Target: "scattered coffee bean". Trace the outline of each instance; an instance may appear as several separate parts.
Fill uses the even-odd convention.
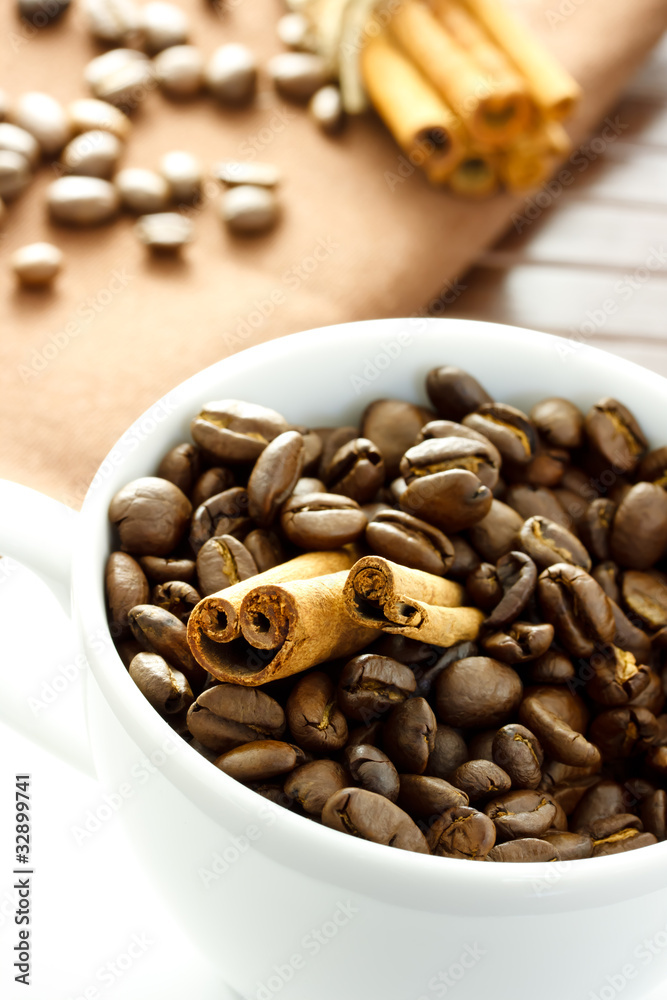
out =
[[[106,180],[94,177],[69,176],[60,178],[50,184],[47,190],[47,202],[52,218],[59,222],[76,225],[98,225],[106,222],[116,215],[119,207],[119,196],[114,186]]]
[[[361,788],[348,787],[337,792],[327,801],[322,813],[322,821],[325,825],[344,833],[401,849],[428,854],[429,850],[426,840],[412,819],[401,809],[385,797]]]
[[[492,611],[485,623],[485,628],[489,630],[507,625],[514,621],[527,605],[534,593],[537,581],[537,570],[533,561],[529,556],[519,552],[511,552],[499,559],[495,572],[495,577],[492,577],[502,589],[500,599],[491,603]],[[487,585],[486,590],[491,601],[491,588]],[[465,584],[469,590],[469,581]],[[493,594],[497,593],[494,587]]]
[[[236,43],[229,43],[215,50],[205,69],[205,80],[210,91],[222,104],[239,105],[245,104],[252,100],[256,92],[258,71],[255,56],[246,46]]]
[[[123,151],[121,141],[111,132],[100,130],[83,133],[74,138],[65,148],[62,154],[61,161],[66,170],[71,174],[109,179],[115,172],[117,164]]]
[[[536,454],[537,442],[535,429],[529,418],[521,411],[509,405],[493,403],[484,403],[472,413],[463,418],[464,425],[481,433],[491,441],[506,460],[522,465],[528,463]]]
[[[428,820],[438,816],[448,809],[468,806],[469,802],[468,796],[463,788],[447,781],[435,777],[411,774],[402,774],[400,778],[400,788],[398,803],[410,815]]]
[[[271,190],[264,187],[249,184],[230,187],[220,198],[220,213],[223,220],[232,232],[242,235],[250,235],[264,232],[276,225],[279,215],[279,206],[276,197]]]
[[[173,151],[164,155],[160,162],[160,172],[169,185],[174,200],[177,205],[183,204],[188,205],[198,201],[201,192],[202,176],[202,169],[198,159],[188,152],[180,151]]]
[[[597,747],[546,706],[537,698],[529,696],[523,700],[519,712],[519,716],[523,724],[534,732],[545,751],[557,761],[579,767],[596,766],[600,761],[600,753]]]
[[[464,469],[453,468],[448,470],[413,478],[400,497],[400,506],[409,513],[425,520],[447,533],[460,531],[466,528],[471,528],[485,519],[492,507],[493,495],[490,489],[481,483],[477,475]]]
[[[580,411],[571,401],[556,397],[543,399],[530,410],[530,418],[544,440],[550,445],[557,448],[574,449],[580,447],[583,439],[584,417]]]
[[[16,125],[33,135],[45,156],[49,157],[57,155],[69,140],[71,133],[71,127],[66,113],[61,104],[48,94],[36,92],[23,93],[13,108],[13,120]]]
[[[302,472],[305,456],[305,450],[302,435],[295,431],[287,431],[272,440],[257,459],[248,482],[249,514],[261,527],[269,527],[275,519],[280,507],[291,494]]]
[[[270,441],[288,429],[286,420],[275,411],[260,405],[233,400],[208,402],[191,424],[192,437],[203,451],[222,463],[253,462]]]
[[[176,667],[184,673],[194,690],[199,691],[205,678],[205,672],[193,658],[187,642],[185,625],[175,616],[169,612],[149,604],[135,606],[127,616],[134,636],[146,651],[156,653],[166,659],[169,664]]]
[[[122,142],[126,142],[129,138],[132,126],[130,119],[117,108],[104,101],[89,98],[75,100],[66,107],[72,131],[76,135],[83,133],[99,130],[107,131],[114,135]]]
[[[160,52],[154,60],[154,66],[157,79],[164,93],[173,98],[180,99],[190,98],[198,95],[204,84],[204,59],[199,49],[191,45],[174,45]]]
[[[172,581],[181,581],[189,583],[195,578],[195,562],[188,559],[174,559],[151,556],[142,556],[139,561],[148,579],[156,583],[166,583]]]
[[[89,30],[96,40],[114,45],[122,45],[135,38],[139,32],[140,18],[139,9],[134,0],[85,0],[84,8]]]
[[[309,53],[293,52],[285,52],[271,58],[267,66],[267,71],[280,95],[290,100],[301,102],[305,102],[311,99],[316,92],[329,82],[330,75],[325,62],[320,56]]]
[[[244,540],[244,546],[252,557],[257,567],[257,571],[261,573],[278,565],[285,560],[285,554],[280,540],[276,534],[260,529],[256,529],[247,534]]]
[[[490,562],[496,563],[499,559],[518,547],[518,537],[524,522],[521,516],[514,509],[494,498],[485,516],[470,528],[469,537],[471,543],[479,556]]]
[[[647,570],[656,562],[656,553],[663,555],[667,547],[667,492],[657,484],[643,482],[637,484],[630,489],[616,511],[613,521],[610,540],[610,557],[620,566],[635,570]]]
[[[318,126],[325,132],[331,134],[338,132],[342,126],[344,118],[344,111],[340,89],[336,86],[329,84],[317,90],[309,101],[309,113]]]
[[[366,542],[374,552],[401,564],[440,576],[445,576],[454,559],[454,549],[446,535],[433,526],[403,511],[397,511],[390,508],[376,513],[368,524],[365,534]]]
[[[279,184],[281,177],[279,169],[272,164],[254,161],[223,161],[214,165],[212,170],[213,176],[227,187],[246,185],[273,188]]]
[[[41,152],[38,142],[32,134],[24,129],[7,122],[1,122],[0,127],[0,151],[16,153],[23,157],[27,162],[30,168],[34,168],[39,163]]]
[[[560,642],[572,656],[588,657],[592,655],[597,642],[603,644],[613,641],[616,629],[610,601],[597,582],[581,568],[560,562],[543,571],[538,582],[538,592],[541,608],[548,621],[553,624]]]
[[[214,466],[203,473],[197,480],[192,490],[192,502],[195,509],[212,497],[234,487],[234,476],[230,469]]]
[[[14,252],[10,259],[10,265],[21,283],[26,286],[39,287],[49,285],[61,270],[63,262],[63,255],[61,250],[50,243],[35,243],[23,247]]]
[[[107,101],[128,114],[135,111],[150,91],[156,88],[155,72],[152,63],[134,50],[123,49],[110,52],[97,59],[101,60],[122,53],[122,58],[118,55],[116,66],[110,62],[96,68],[95,75],[99,74],[99,78],[90,86],[95,96],[101,100]]]
[[[425,773],[427,775],[448,780],[455,771],[468,757],[468,750],[465,741],[459,731],[449,726],[438,723],[436,731],[434,747],[429,757]]]
[[[71,0],[18,0],[18,14],[37,28],[41,28],[56,21],[68,8]]]
[[[591,858],[593,851],[593,843],[591,838],[588,834],[581,832],[548,832],[542,835],[542,839],[550,844],[558,854],[560,861],[570,861]],[[516,841],[507,843],[507,847],[512,843],[521,843]]]
[[[189,20],[182,9],[173,4],[159,0],[152,0],[140,9],[140,26],[147,51],[154,54],[173,46],[181,46],[186,42],[189,34]]]
[[[0,197],[9,201],[21,194],[30,183],[32,179],[30,167],[24,156],[19,153],[8,150],[0,150]]]
[[[590,556],[578,538],[562,526],[544,517],[536,516],[528,519],[524,524],[519,534],[519,541],[522,547],[540,569],[545,569],[558,563],[568,563],[582,568],[588,572],[591,568]]]
[[[249,529],[252,523],[247,515],[248,503],[248,495],[246,490],[240,487],[232,487],[202,503],[192,514],[189,543],[196,554],[209,539],[226,535],[243,536]]]
[[[193,238],[193,225],[190,219],[178,213],[171,212],[142,215],[135,224],[135,232],[139,240],[152,250],[174,252],[178,251],[184,246],[191,242]]]
[[[557,814],[557,806],[546,793],[536,790],[518,790],[506,793],[491,800],[485,807],[485,813],[495,824],[497,835],[500,840],[511,840],[526,837],[541,837],[552,826]]]

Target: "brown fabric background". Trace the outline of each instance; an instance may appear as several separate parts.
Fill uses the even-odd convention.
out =
[[[340,140],[321,136],[301,110],[277,98],[264,82],[258,103],[248,111],[228,112],[205,97],[179,106],[151,92],[138,111],[123,165],[153,166],[164,152],[180,147],[198,154],[207,166],[221,158],[254,158],[276,162],[284,170],[282,223],[270,236],[246,241],[230,238],[219,221],[212,182],[202,210],[195,212],[197,239],[180,260],[151,259],[134,239],[129,218],[87,232],[52,226],[44,214],[43,191],[53,174],[47,166],[24,196],[11,206],[2,239],[2,258],[22,244],[46,238],[64,248],[67,267],[52,293],[17,290],[6,266],[0,266],[0,474],[43,490],[78,507],[99,462],[121,432],[155,399],[196,370],[247,346],[308,327],[374,316],[407,315],[424,308],[445,284],[463,273],[480,251],[500,234],[525,201],[502,196],[474,206],[429,187],[418,171],[390,187],[384,174],[399,172],[399,151],[372,116],[352,123]],[[623,85],[667,25],[667,0],[516,0],[520,11],[584,86],[586,98],[570,128],[576,143],[585,140],[612,106]],[[60,25],[36,33],[20,24],[8,0],[0,5],[0,85],[13,97],[27,90],[47,90],[64,102],[86,94],[81,71],[98,50],[86,34],[77,1]],[[218,4],[180,0],[193,22],[193,41],[207,53],[227,41],[246,41],[263,60],[279,48],[274,25],[283,8],[279,0],[244,0],[220,14]]]

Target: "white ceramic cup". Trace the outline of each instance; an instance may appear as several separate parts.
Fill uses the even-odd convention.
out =
[[[483,323],[427,319],[364,321],[302,333],[248,349],[197,374],[158,402],[126,432],[99,468],[79,516],[33,491],[4,482],[0,491],[0,552],[18,558],[48,578],[63,599],[71,577],[73,618],[87,661],[85,712],[95,768],[106,791],[99,798],[123,820],[139,856],[191,935],[233,988],[252,1000],[338,1000],[428,1000],[453,995],[456,999],[569,1000],[636,1000],[650,996],[667,977],[667,843],[622,855],[563,864],[482,864],[417,855],[344,836],[273,805],[219,771],[176,736],[135,687],[113,647],[106,624],[102,575],[111,540],[106,513],[110,498],[126,481],[154,473],[164,451],[187,438],[190,419],[208,399],[241,398],[274,407],[290,421],[315,425],[354,423],[372,398],[398,397],[425,404],[424,376],[433,366],[451,363],[472,371],[495,398],[527,409],[545,395],[567,396],[585,409],[602,396],[616,396],[633,410],[654,446],[667,439],[667,382],[653,373],[589,347],[537,333]]]

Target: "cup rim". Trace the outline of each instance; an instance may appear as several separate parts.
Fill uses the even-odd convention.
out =
[[[254,846],[284,864],[342,885],[361,887],[373,895],[392,901],[410,899],[413,905],[439,911],[448,897],[464,909],[468,893],[478,909],[478,892],[503,900],[506,913],[541,912],[540,894],[535,894],[535,882],[544,882],[552,906],[565,910],[575,905],[590,908],[655,889],[655,873],[667,856],[667,842],[618,855],[561,863],[520,863],[476,865],[461,859],[436,859],[342,835],[268,801],[217,769],[176,734],[134,685],[111,641],[101,589],[104,568],[87,558],[102,525],[106,526],[109,490],[90,487],[82,508],[73,561],[73,603],[77,625],[95,681],[123,728],[145,754],[172,738],[178,746],[165,763],[163,772],[185,797],[216,822],[228,828],[255,820],[271,826],[272,836],[260,838]],[[369,320],[318,327],[255,345],[205,368],[178,385],[144,412],[116,443],[100,466],[100,471],[127,439],[133,436],[156,407],[163,406],[170,421],[195,398],[202,403],[209,398],[218,373],[226,380],[294,353],[311,351],[316,337],[320,348],[327,338],[332,349],[343,350],[346,342],[377,332],[384,337],[399,324],[415,324],[413,319]],[[443,354],[443,335],[479,338],[482,343],[502,339],[504,350],[519,346],[526,350],[556,349],[561,337],[515,327],[484,322],[419,317],[419,337],[435,342]],[[622,365],[623,373],[667,395],[667,379],[588,344],[584,351],[601,375]],[[101,644],[90,640],[102,628],[108,640]],[[327,858],[327,873],[322,872],[321,858]]]

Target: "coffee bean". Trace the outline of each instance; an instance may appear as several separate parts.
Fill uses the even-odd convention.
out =
[[[185,675],[180,671],[170,666],[163,657],[153,653],[140,652],[132,660],[128,669],[131,678],[152,706],[163,715],[171,715],[189,708],[193,701],[193,694]]]
[[[501,589],[502,596],[500,600],[494,603],[492,612],[485,622],[485,629],[489,630],[507,625],[514,621],[527,606],[535,591],[537,580],[537,570],[532,558],[520,552],[511,552],[497,560],[496,578]]]
[[[451,783],[457,788],[465,792],[470,801],[474,803],[487,799],[493,795],[509,791],[512,783],[509,775],[496,763],[480,759],[474,759],[461,764],[454,772],[451,777]]]
[[[476,861],[483,861],[494,846],[496,837],[496,830],[493,822],[483,813],[471,807],[461,806],[446,810],[430,827],[427,840],[431,853],[443,857],[461,858]]]
[[[590,742],[580,733],[547,707],[537,698],[529,696],[523,699],[519,712],[520,721],[535,734],[544,750],[557,761],[579,767],[594,766],[600,761],[600,753],[597,746]]]
[[[493,741],[497,731],[494,727],[480,731],[469,737],[468,744],[468,759],[484,760],[494,764],[493,753]]]
[[[20,248],[11,255],[10,265],[20,282],[27,287],[42,287],[50,284],[62,269],[63,255],[61,250],[50,243],[35,243]]]
[[[164,49],[155,57],[154,64],[157,79],[164,93],[175,99],[184,99],[193,97],[199,94],[203,86],[204,80],[204,59],[199,49],[192,45],[178,44]]]
[[[267,66],[268,73],[280,95],[290,100],[301,102],[308,101],[321,88],[329,82],[329,74],[326,63],[320,56],[309,53],[293,52],[284,52],[271,58]]]
[[[198,159],[188,152],[176,150],[165,154],[160,161],[159,171],[169,186],[174,202],[178,205],[189,205],[197,202],[200,198],[203,175],[201,165]]]
[[[546,518],[570,531],[573,522],[572,518],[562,507],[554,491],[547,488],[532,486],[522,482],[509,486],[504,495],[504,502],[515,510],[526,520],[535,516]]]
[[[635,830],[633,831],[643,832],[643,825],[639,817],[634,814],[628,813],[617,813],[610,816],[600,818],[594,821],[589,825],[588,830],[594,842],[600,840],[605,840],[612,837],[616,834],[626,831]]]
[[[580,447],[583,441],[584,417],[580,410],[569,400],[557,397],[551,397],[542,400],[535,405],[530,412],[530,418],[545,441],[550,445],[558,448],[573,449]]]
[[[340,90],[337,86],[329,84],[317,90],[309,101],[309,111],[310,115],[317,125],[326,133],[333,134],[341,129],[344,118],[344,109]]]
[[[82,133],[70,141],[63,151],[61,161],[67,172],[78,175],[96,177],[108,179],[114,174],[119,159],[122,153],[122,145],[119,139],[110,132],[99,130]]]
[[[141,216],[135,225],[134,230],[139,240],[152,250],[175,252],[192,241],[194,232],[191,220],[178,213],[156,213]]]
[[[624,705],[640,694],[649,683],[649,670],[646,666],[638,665],[633,654],[612,645],[607,649],[596,653],[590,660],[590,666],[594,672],[586,687],[587,692],[592,699],[601,705],[610,706]]]
[[[402,774],[400,778],[400,791],[397,804],[413,817],[427,819],[432,819],[442,814],[445,810],[469,805],[468,795],[462,787],[458,787],[448,781],[429,776],[409,774]]]
[[[471,603],[487,612],[491,612],[500,602],[503,596],[503,588],[498,577],[496,567],[490,563],[483,563],[466,577],[465,586]]]
[[[105,586],[110,615],[110,622],[127,633],[129,627],[128,613],[138,604],[148,604],[150,591],[147,579],[141,567],[131,556],[124,552],[112,552],[107,561],[105,575]]]
[[[128,168],[118,172],[115,177],[114,182],[119,194],[123,207],[136,214],[141,215],[162,212],[168,205],[171,193],[166,180],[159,174],[151,170],[140,168]]]
[[[235,485],[234,475],[230,469],[215,466],[209,469],[198,478],[192,490],[192,504],[195,509],[208,500],[217,495],[226,491]]]
[[[493,498],[491,491],[481,483],[478,477],[470,471],[459,469],[450,470],[422,476],[412,479],[400,497],[400,506],[406,511],[429,522],[447,533],[470,528],[483,520],[491,509]]]
[[[645,570],[650,568],[662,555],[667,547],[667,492],[659,485],[643,482],[637,484],[630,489],[616,511],[611,532],[610,545],[611,557],[619,565],[636,570]]]
[[[552,625],[546,623],[537,625],[525,622],[516,621],[505,629],[483,637],[481,643],[483,650],[489,655],[507,664],[522,664],[537,658],[548,650],[554,638],[554,630]]]
[[[224,161],[214,165],[212,169],[213,176],[227,187],[233,187],[241,185],[247,185],[271,188],[275,188],[279,183],[281,178],[280,170],[273,164],[255,161]]]
[[[641,833],[633,829],[625,829],[607,838],[593,842],[593,857],[607,856],[613,854],[623,853],[657,843],[656,837],[650,833]]]
[[[478,656],[458,660],[443,671],[436,684],[436,702],[439,719],[447,724],[454,726],[479,728],[502,725],[516,709],[521,701],[523,686],[517,673],[509,667],[491,658]]]
[[[277,701],[260,689],[231,684],[216,684],[201,693],[188,712],[187,724],[191,734],[205,746],[219,754],[257,740],[277,740],[284,734],[286,726],[284,711]]]
[[[245,104],[254,97],[257,84],[257,64],[254,55],[246,46],[231,42],[215,50],[206,67],[205,74],[206,83],[213,96],[223,103],[236,105]]]
[[[429,756],[435,745],[435,734],[437,726],[436,718],[428,702],[422,698],[413,698],[395,707],[387,719],[383,729],[383,744],[386,752],[398,770],[422,775],[426,768]]]
[[[280,507],[291,494],[303,468],[305,453],[302,435],[295,431],[286,431],[271,441],[257,459],[248,483],[249,515],[262,527],[269,527],[275,519]]]
[[[189,495],[199,474],[200,462],[199,453],[195,446],[189,443],[183,443],[175,446],[166,453],[158,466],[157,475],[161,478],[169,480],[185,494]]]
[[[476,551],[484,560],[495,563],[503,556],[518,548],[517,544],[519,533],[524,523],[522,517],[510,507],[500,501],[493,499],[490,507],[485,517],[470,528],[469,538]]]
[[[61,104],[47,93],[29,92],[21,95],[15,105],[13,111],[14,124],[33,135],[45,156],[49,157],[57,155],[69,140],[71,132],[71,127],[66,113]]]
[[[38,142],[32,134],[24,129],[3,121],[0,125],[0,151],[16,153],[23,157],[27,162],[30,168],[36,167],[40,161],[41,151]]]
[[[534,426],[523,412],[507,404],[485,403],[463,418],[464,425],[478,431],[493,443],[504,459],[522,465],[527,463],[535,456],[537,445],[537,438]]]
[[[454,421],[459,421],[485,403],[491,403],[492,399],[475,378],[467,372],[452,366],[445,366],[429,371],[426,380],[426,386],[429,398],[441,417]]]
[[[490,862],[530,862],[534,863],[551,862],[562,860],[560,852],[556,844],[550,842],[545,839],[527,837],[498,844],[491,849],[486,860]]]
[[[157,53],[172,46],[179,46],[184,44],[187,40],[190,28],[188,19],[183,10],[173,4],[159,0],[153,0],[141,8],[140,17],[140,25],[146,49],[151,53]]]
[[[394,803],[398,799],[400,785],[398,774],[394,765],[386,754],[375,746],[363,743],[352,745],[348,742],[344,752],[344,761],[355,783],[367,790],[385,797]]]
[[[168,611],[187,624],[192,611],[201,598],[197,590],[188,583],[180,581],[170,581],[156,585],[152,594],[152,603],[158,607]],[[134,603],[145,603],[140,600]]]
[[[128,614],[128,620],[134,636],[147,652],[156,653],[161,656],[172,666],[182,671],[193,689],[199,691],[208,676],[191,654],[187,641],[186,626],[174,615],[167,611],[149,604],[136,605]]]
[[[529,679],[534,684],[566,684],[575,678],[575,670],[570,658],[556,650],[550,649],[529,664]]]
[[[249,530],[252,522],[247,515],[248,507],[248,495],[246,490],[240,487],[233,487],[210,498],[197,507],[192,516],[189,541],[196,554],[209,539],[225,535],[242,536]]]
[[[611,600],[619,604],[621,600],[620,579],[620,571],[617,565],[611,561],[607,560],[594,567],[591,574],[596,581]]]
[[[415,675],[412,670],[390,657],[364,653],[348,661],[341,673],[338,686],[338,703],[347,717],[366,723],[406,700],[416,689]]]
[[[544,616],[554,627],[558,638],[567,651],[574,656],[589,657],[594,652],[596,644],[612,642],[615,634],[614,617],[609,599],[596,581],[581,568],[561,562],[550,567],[541,574],[538,581],[538,596]]]
[[[252,557],[257,567],[257,571],[261,573],[285,561],[285,554],[279,538],[274,533],[260,529],[255,529],[244,538],[244,546]]]
[[[494,760],[508,775],[514,788],[525,789],[534,789],[539,785],[542,777],[541,767],[544,761],[544,754],[538,738],[524,726],[513,723],[505,726],[498,730],[493,739],[492,750]]]
[[[132,113],[156,86],[155,73],[152,63],[144,58],[128,58],[124,56],[117,66],[104,74],[92,87],[94,95],[101,100],[107,101],[127,114]],[[114,50],[113,54],[119,53],[134,52],[134,50]]]
[[[286,47],[298,50],[309,50],[312,46],[312,30],[310,22],[304,14],[298,13],[289,13],[280,17],[276,27],[278,38]]]
[[[118,530],[122,550],[138,555],[167,556],[179,542],[186,528],[191,511],[191,504],[185,495],[173,484],[157,477],[145,477],[130,482],[114,495],[109,507],[109,518]]]
[[[402,511],[398,511],[388,508],[377,513],[368,524],[365,537],[372,551],[395,562],[440,576],[446,575],[454,557],[454,549],[446,535],[430,524]]]
[[[224,753],[215,760],[215,766],[236,780],[244,782],[257,781],[265,781],[280,775],[288,773],[306,762],[307,758],[303,751],[298,747],[282,741],[260,739],[234,748]]]
[[[364,532],[367,524],[365,516],[355,501],[349,498],[333,494],[319,494],[315,493],[290,498],[281,508],[280,523],[282,530],[290,542],[302,548],[310,550],[323,550],[334,549],[358,539]]]
[[[299,678],[288,698],[286,708],[287,721],[294,740],[305,749],[320,753],[341,749],[345,745],[348,735],[347,723],[336,702],[336,690],[333,682],[328,675],[320,671],[314,671]]]
[[[106,222],[117,214],[119,206],[119,196],[114,186],[106,180],[93,177],[65,176],[51,183],[47,189],[47,204],[52,217],[55,221],[76,225],[96,225]]]
[[[427,775],[448,780],[455,771],[468,757],[468,751],[465,741],[457,730],[449,726],[438,723],[435,735],[434,747],[429,757],[425,773]]]
[[[552,825],[557,813],[557,807],[548,794],[535,790],[516,790],[494,798],[485,807],[484,812],[495,824],[497,835],[500,840],[511,840],[527,837],[541,837]]]
[[[593,851],[593,844],[590,836],[583,832],[548,832],[542,835],[542,839],[550,844],[558,854],[560,861],[570,861],[591,858]]]
[[[199,550],[196,561],[197,573],[202,596],[208,596],[249,578],[257,574],[258,570],[252,557],[244,545],[230,534],[223,534],[209,539]]]
[[[545,569],[553,565],[566,563],[580,567],[588,572],[591,568],[591,558],[582,543],[568,530],[544,517],[536,516],[528,519],[524,524],[519,534],[520,545],[540,569]]]
[[[414,822],[405,812],[384,796],[359,788],[349,787],[336,792],[326,803],[322,813],[322,822],[328,827],[353,836],[394,847],[419,853],[428,854],[429,850],[426,840]]]
[[[0,197],[8,201],[13,199],[23,192],[30,182],[32,177],[28,161],[19,153],[8,150],[0,150]]]
[[[645,687],[628,702],[631,706],[646,708],[657,717],[664,709],[667,698],[665,691],[663,690],[661,676],[657,673],[649,668],[641,666],[640,673],[645,670],[648,678]]]
[[[283,417],[275,411],[259,405],[233,400],[224,400],[207,403],[191,423],[191,432],[196,443],[215,461],[234,464],[254,461],[270,441],[289,429]]]
[[[195,576],[195,562],[188,559],[174,559],[151,556],[142,556],[139,561],[141,566],[149,580],[159,584],[178,580],[189,583],[193,581]]]
[[[651,630],[664,628],[667,624],[667,575],[657,570],[652,570],[641,572],[633,570],[623,573],[622,590],[623,601],[630,611],[635,615]]]
[[[604,398],[591,408],[585,417],[585,427],[589,441],[605,460],[611,464],[616,474],[633,472],[648,449],[647,442],[633,414],[622,404],[611,398]]]
[[[662,446],[658,448],[648,452],[641,461],[636,471],[637,479],[647,481],[662,486],[667,485],[667,446]]]
[[[76,135],[92,131],[103,130],[115,135],[122,142],[126,142],[129,138],[132,126],[129,118],[118,109],[106,102],[95,99],[84,99],[72,101],[66,109],[72,132]]]
[[[651,833],[660,841],[667,839],[667,792],[663,789],[655,789],[644,801],[641,806],[641,816],[643,825],[647,832]]]
[[[123,44],[138,35],[140,20],[139,10],[134,0],[86,0],[85,11],[89,31],[97,40],[111,44]]]
[[[614,761],[630,757],[644,749],[648,749],[657,731],[657,723],[654,715],[648,709],[624,707],[609,709],[599,714],[591,723],[590,736],[606,760]]]
[[[37,28],[44,27],[56,21],[68,8],[71,0],[18,0],[18,14]]]
[[[497,450],[487,441],[479,440],[480,436],[468,437],[451,435],[447,436],[428,437],[405,452],[400,464],[400,471],[408,485],[416,478],[454,469],[466,470],[475,474],[482,484],[490,489],[494,489],[498,481],[500,462]]]
[[[324,472],[324,480],[331,492],[350,497],[360,504],[370,502],[384,482],[385,470],[382,455],[372,441],[364,438],[357,438],[344,445],[336,451]]]
[[[346,748],[367,745],[375,747],[381,744],[383,724],[381,720],[377,720],[366,725],[358,726],[349,732]]]
[[[525,692],[526,696],[535,699],[577,731],[583,734],[586,730],[589,720],[590,713],[583,699],[565,687],[561,686],[542,685],[540,686],[527,688]]]
[[[349,784],[348,777],[342,765],[330,760],[317,760],[303,765],[292,772],[285,781],[284,789],[286,794],[297,802],[306,813],[320,817],[328,799]]]
[[[268,188],[251,185],[240,185],[228,189],[222,196],[220,202],[220,213],[223,220],[232,232],[242,235],[251,235],[265,232],[277,223],[279,215],[279,205],[274,193]]]
[[[119,70],[123,69],[130,63],[139,63],[146,69],[149,65],[149,58],[143,53],[133,48],[115,48],[89,61],[84,70],[84,79],[94,92],[105,79]]]

